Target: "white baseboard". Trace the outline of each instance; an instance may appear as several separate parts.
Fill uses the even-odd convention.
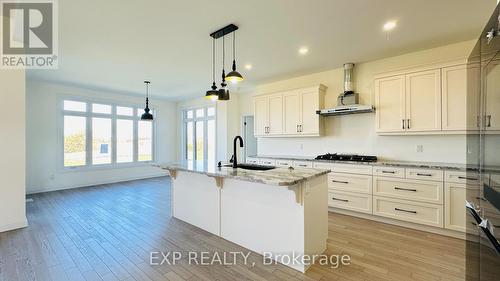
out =
[[[168,176],[168,172],[163,172],[147,175],[135,177],[125,177],[118,180],[111,180],[97,181],[89,183],[77,185],[71,185],[60,187],[50,187],[34,188],[30,188],[26,191],[28,195],[33,194],[47,192],[62,190],[93,186],[100,185],[116,183],[137,180],[146,179],[159,177]]]
[[[6,225],[0,226],[0,233],[16,229],[23,228],[28,226],[28,222],[26,218],[24,220],[19,222]]]

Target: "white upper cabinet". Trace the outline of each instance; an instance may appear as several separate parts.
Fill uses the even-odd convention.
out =
[[[398,76],[388,77],[375,80],[375,100],[377,113],[376,116],[376,128],[377,132],[403,132],[406,128],[404,119],[406,118],[405,105],[405,75],[400,75]]]
[[[479,73],[479,67],[469,67],[466,65],[460,65],[441,69],[442,87],[442,131],[449,131],[478,130],[479,84],[479,79],[475,79]]]
[[[268,131],[269,117],[269,97],[265,96],[259,97],[254,98],[254,132],[255,136],[262,136],[266,135]]]
[[[422,132],[423,131],[437,131],[441,130],[441,88],[440,69],[435,70],[425,71],[407,74],[405,83],[406,89],[406,127],[408,131]]]
[[[323,105],[322,101],[323,99],[323,94],[317,89],[305,89],[299,91],[300,101],[300,112],[301,121],[299,125],[299,133],[303,135],[316,136],[320,136],[321,129],[320,116],[316,112],[317,110],[322,109]]]
[[[276,95],[269,95],[269,112],[268,131],[268,135],[278,135],[282,134],[283,130],[283,97],[281,93]]]
[[[385,75],[379,75],[375,80],[376,124],[376,131],[380,134],[461,134],[469,130],[477,130],[478,103],[478,84],[474,82],[474,71],[480,71],[469,67],[465,64],[455,64],[440,65],[430,69],[421,68],[417,70],[401,72],[393,72]]]
[[[300,101],[300,96],[297,91],[287,92],[283,93],[283,100],[284,116],[283,120],[284,124],[284,134],[290,135],[294,135],[299,133],[299,126],[301,122]]]
[[[322,121],[316,111],[322,109],[325,90],[325,86],[321,85],[319,86],[265,95],[254,97],[255,128],[255,135],[259,137],[288,136],[320,136],[322,132]]]
[[[486,112],[485,129],[489,131],[500,131],[500,114],[498,114],[498,108],[500,108],[500,96],[498,92],[500,88],[500,81],[494,78],[500,74],[500,61],[496,60],[491,62],[485,70],[486,82],[484,86],[486,91],[486,98],[485,102],[486,106]]]

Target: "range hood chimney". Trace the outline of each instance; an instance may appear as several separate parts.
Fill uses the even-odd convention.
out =
[[[359,113],[365,113],[374,112],[373,106],[359,104],[359,94],[354,92],[353,71],[354,67],[354,63],[346,63],[343,65],[344,71],[344,91],[338,96],[337,101],[337,106],[333,108],[329,109],[318,110],[317,113],[318,114],[325,116],[339,115]]]
[[[337,103],[338,106],[342,106],[354,104],[358,104],[358,94],[354,92],[353,81],[353,75],[354,63],[346,63],[343,65],[344,71],[344,92],[339,95]]]

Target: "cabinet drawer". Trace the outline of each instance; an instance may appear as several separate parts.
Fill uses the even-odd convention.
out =
[[[384,166],[374,166],[373,169],[373,175],[376,176],[376,175],[381,176],[387,177],[404,178],[405,176],[405,168],[394,167]]]
[[[328,174],[328,186],[330,190],[340,191],[344,191],[360,193],[371,194],[372,192],[372,176],[351,174],[337,173],[336,172]]]
[[[455,183],[472,184],[479,184],[479,175],[475,173],[468,172],[462,171],[445,171],[444,174],[444,181],[447,182]]]
[[[260,159],[259,162],[259,164],[268,166],[272,166],[276,165],[276,161],[273,159]]]
[[[378,177],[374,177],[373,182],[373,194],[379,196],[384,196],[394,198],[416,201],[438,204],[443,204],[443,182],[422,181],[416,180],[399,179]]]
[[[314,162],[313,166],[316,168],[325,169],[330,169],[332,172],[345,173],[355,174],[370,175],[372,174],[372,166],[370,165],[365,165],[343,164],[338,164],[319,162]]]
[[[424,169],[406,168],[406,178],[409,179],[425,180],[434,181],[443,181],[443,172],[442,170],[430,169]]]
[[[438,205],[425,203],[415,202],[404,200],[373,196],[373,214],[381,216],[405,221],[415,223],[439,227],[443,227],[443,205]]]
[[[246,163],[257,164],[259,164],[259,160],[257,158],[253,158],[247,157],[246,159]]]
[[[293,165],[294,167],[303,168],[312,168],[313,166],[313,162],[309,161],[293,161]]]
[[[285,167],[289,167],[293,166],[293,161],[291,160],[276,160],[276,166]]]
[[[367,194],[360,194],[347,192],[337,191],[329,191],[328,196],[329,194],[329,200],[328,198],[329,206],[332,207],[360,212],[372,214],[372,196]]]

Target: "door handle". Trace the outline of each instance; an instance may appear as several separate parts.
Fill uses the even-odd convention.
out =
[[[299,132],[299,125],[297,125],[296,132]]]
[[[429,174],[417,173],[417,176],[421,176],[432,177],[432,174]]]
[[[410,129],[411,125],[411,119],[407,119],[407,129]]]
[[[490,127],[491,127],[491,115],[487,115],[487,125],[485,126]]]
[[[343,199],[332,197],[332,201],[333,200],[344,202],[349,202],[349,200]]]
[[[299,125],[299,131],[302,132],[303,132],[302,125]]]
[[[458,176],[458,179],[469,180],[473,181],[477,181],[478,180],[477,178],[467,177],[462,176]]]
[[[382,172],[383,173],[394,174],[397,172],[393,171],[386,171],[384,170],[380,172]]]
[[[405,121],[406,120],[402,119],[402,128],[404,131],[405,127]]]

